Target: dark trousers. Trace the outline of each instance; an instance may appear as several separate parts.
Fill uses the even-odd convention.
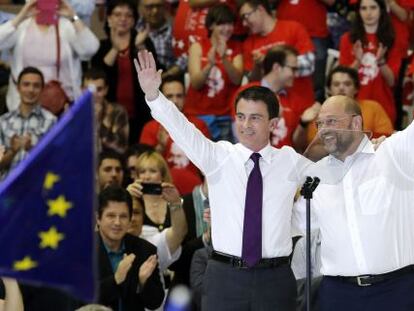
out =
[[[209,259],[203,282],[202,307],[202,311],[272,311],[295,311],[296,299],[296,281],[289,265],[285,265],[275,268],[262,268],[242,269],[233,267],[228,264]]]
[[[319,288],[319,302],[321,311],[385,311],[414,311],[414,297],[413,293],[414,287],[414,272],[403,276],[379,283],[369,286],[363,287],[353,284],[344,282],[334,277],[324,277]]]

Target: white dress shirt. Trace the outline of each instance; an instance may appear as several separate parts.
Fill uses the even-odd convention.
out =
[[[327,275],[355,276],[367,274],[379,274],[393,271],[414,263],[414,131],[413,122],[408,128],[391,136],[375,151],[370,141],[364,136],[358,151],[341,162],[330,155],[317,163],[329,169],[343,166],[344,177],[336,184],[321,183],[314,193],[314,198],[311,205],[312,215],[321,229],[321,248],[322,274]],[[304,199],[295,204],[294,219],[303,228],[305,216]]]
[[[207,179],[211,212],[212,243],[216,251],[240,257],[242,250],[242,241],[246,188],[248,176],[254,165],[250,157],[253,152],[241,144],[232,144],[226,141],[214,142],[204,137],[202,133],[180,113],[173,103],[168,100],[160,93],[157,99],[149,103],[153,117],[165,127],[173,139],[199,169],[203,172]],[[261,158],[259,163],[263,179],[262,242],[262,258],[270,258],[284,256],[288,256],[292,251],[291,228],[291,220],[293,200],[299,181],[295,173],[295,167],[302,157],[289,147],[277,149],[268,145],[260,151]]]

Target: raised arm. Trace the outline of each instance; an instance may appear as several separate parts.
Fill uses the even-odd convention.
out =
[[[148,50],[143,50],[138,53],[138,60],[134,58],[134,62],[138,76],[138,78],[141,88],[145,94],[145,96],[148,101],[152,101],[159,97],[159,88],[161,84],[161,76],[162,70],[157,71],[154,57],[151,52],[146,51]]]

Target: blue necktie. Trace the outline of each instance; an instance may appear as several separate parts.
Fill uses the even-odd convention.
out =
[[[263,191],[263,182],[259,164],[259,160],[261,156],[259,153],[253,153],[250,158],[254,161],[254,166],[248,178],[246,192],[245,209],[244,218],[243,235],[242,258],[249,267],[253,267],[261,259],[262,251],[262,213]]]

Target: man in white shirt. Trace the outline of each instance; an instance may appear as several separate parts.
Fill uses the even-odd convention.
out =
[[[275,149],[269,145],[269,135],[276,125],[278,113],[278,102],[272,91],[263,87],[253,87],[241,92],[236,101],[236,116],[235,127],[239,140],[238,145],[225,141],[213,142],[202,135],[158,89],[161,82],[161,72],[156,70],[153,56],[145,50],[138,54],[136,65],[139,80],[154,118],[164,126],[174,140],[184,151],[190,159],[205,175],[209,188],[209,200],[211,211],[212,241],[214,251],[208,264],[204,281],[205,292],[202,299],[203,310],[295,310],[296,286],[293,274],[288,264],[288,257],[292,250],[291,221],[292,203],[299,181],[294,179],[296,166],[302,158],[290,147]],[[262,184],[260,202],[254,201],[261,206],[262,221],[258,221],[255,234],[261,233],[261,256],[253,265],[251,259],[246,259],[246,243],[243,231],[250,217],[244,217],[248,206],[244,200],[252,193],[246,193],[251,173],[259,171]]]
[[[414,164],[413,160],[414,148],[414,124],[393,135],[380,145],[376,151],[362,130],[363,124],[360,108],[354,99],[341,95],[328,98],[323,105],[316,122],[321,140],[330,155],[317,163],[317,167],[326,171],[320,171],[321,183],[314,193],[312,204],[313,216],[321,231],[321,272],[324,276],[320,289],[320,302],[322,311],[375,310],[414,310],[414,297],[411,292],[414,287],[414,210],[412,205],[414,200]],[[304,225],[303,200],[299,200],[294,211],[294,220]],[[337,181],[327,175],[337,177]]]

